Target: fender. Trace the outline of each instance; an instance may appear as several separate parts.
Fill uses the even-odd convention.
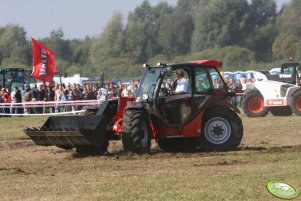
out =
[[[125,106],[125,110],[130,109],[144,109],[145,111],[144,105],[143,105],[140,103],[135,103],[135,102],[131,104],[126,107]]]
[[[134,102],[131,104],[126,107],[125,106],[124,112],[127,110],[141,110],[145,111],[148,115],[148,116],[150,115],[148,111],[145,107],[146,107],[147,103],[140,103],[140,102],[138,103]]]
[[[287,101],[288,105],[291,105],[293,100],[292,99],[293,95],[299,91],[301,91],[301,87],[300,86],[297,86],[289,88],[287,97]]]

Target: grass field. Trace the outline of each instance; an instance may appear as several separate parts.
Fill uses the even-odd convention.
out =
[[[107,156],[91,156],[83,157],[76,154],[74,150],[67,151],[54,147],[43,147],[35,145],[26,136],[22,130],[27,127],[41,126],[47,117],[31,117],[1,118],[0,123],[1,128],[0,133],[0,200],[109,200],[194,200],[257,200],[278,200],[266,191],[265,185],[271,180],[282,181],[293,185],[301,191],[301,130],[300,117],[295,116],[285,117],[276,117],[269,115],[264,118],[250,118],[240,115],[244,125],[244,136],[239,150],[231,152],[205,153],[164,153],[158,150],[154,142],[151,155],[123,154],[120,142],[110,142],[109,150],[114,154]]]

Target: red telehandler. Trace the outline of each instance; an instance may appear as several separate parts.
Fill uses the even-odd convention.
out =
[[[203,150],[208,151],[223,151],[236,149],[239,145],[243,136],[243,126],[239,115],[240,111],[233,105],[229,103],[229,98],[235,94],[230,93],[218,70],[223,64],[217,60],[198,60],[184,63],[170,64],[144,65],[145,70],[135,98],[122,98],[105,101],[98,107],[87,107],[84,116],[50,116],[41,128],[27,128],[23,131],[38,145],[49,146],[54,145],[65,149],[76,148],[77,152],[95,152],[102,153],[107,150],[109,140],[122,140],[124,149],[139,153],[150,153],[151,139],[154,139],[162,150],[169,151]],[[178,70],[182,70],[184,78],[188,81],[189,90],[185,93],[177,94],[173,93],[172,85],[173,73]]]

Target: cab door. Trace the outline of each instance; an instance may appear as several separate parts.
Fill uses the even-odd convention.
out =
[[[184,78],[188,80],[189,83],[188,88],[188,92],[181,94],[172,94],[172,90],[174,78],[174,73],[171,75],[165,74],[162,81],[161,86],[158,87],[160,92],[157,99],[156,106],[160,117],[165,124],[173,126],[177,126],[184,125],[191,119],[192,113],[192,104],[191,81],[191,73],[190,68],[187,67],[182,69],[184,73]],[[164,92],[168,90],[168,93]],[[178,69],[174,69],[174,71],[176,70]]]

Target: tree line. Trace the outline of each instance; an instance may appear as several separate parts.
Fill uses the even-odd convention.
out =
[[[301,17],[301,5],[299,0],[292,0],[277,11],[275,0],[178,0],[177,5],[172,7],[165,1],[153,6],[145,0],[129,14],[125,24],[121,12],[114,12],[111,18],[102,32],[96,37],[87,36],[83,39],[64,39],[63,28],[51,31],[49,37],[38,39],[43,44],[54,51],[56,56],[57,69],[64,73],[72,74],[79,73],[85,76],[94,77],[102,72],[108,77],[139,77],[143,71],[142,64],[147,63],[154,64],[161,62],[173,63],[199,59],[222,59],[224,66],[224,70],[231,70],[264,69],[280,66],[281,62],[286,61],[288,56],[293,56],[298,60],[301,56]],[[26,34],[26,30],[21,25],[9,24],[0,28],[0,67],[13,66],[31,68],[32,62],[31,42]]]

